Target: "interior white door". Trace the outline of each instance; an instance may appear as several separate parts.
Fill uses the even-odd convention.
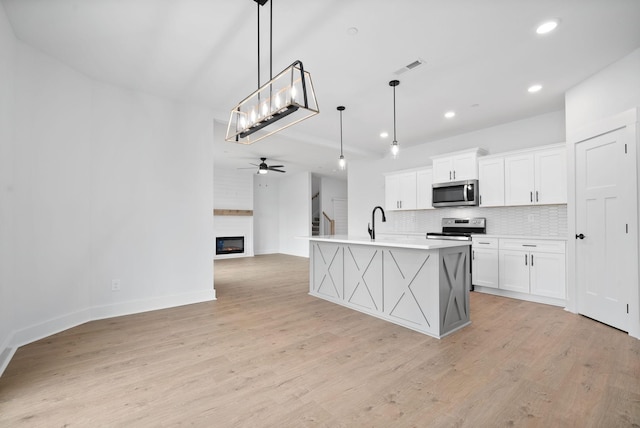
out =
[[[625,178],[626,164],[629,160],[625,154],[624,128],[580,142],[575,147],[576,169],[576,284],[578,295],[578,312],[624,331],[628,331],[628,317],[627,308],[629,284],[625,284],[625,265],[628,248],[625,239],[628,227],[623,218],[625,207],[623,196],[625,189],[624,180],[634,179],[630,177]]]

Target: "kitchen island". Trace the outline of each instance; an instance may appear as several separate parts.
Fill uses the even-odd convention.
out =
[[[364,237],[338,236],[310,236],[310,295],[330,301],[420,332],[438,338],[445,336],[469,324],[470,256],[470,241],[430,240],[423,238],[378,237],[375,241]]]

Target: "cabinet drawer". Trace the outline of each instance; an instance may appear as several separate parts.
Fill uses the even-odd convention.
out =
[[[565,241],[537,240],[530,240],[508,239],[499,239],[499,248],[502,250],[515,250],[537,252],[557,253],[564,254],[565,252]]]
[[[472,240],[472,246],[475,248],[499,249],[499,239],[497,238],[492,238],[476,237],[474,236]]]

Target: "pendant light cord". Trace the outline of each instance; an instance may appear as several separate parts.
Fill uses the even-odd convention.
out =
[[[342,115],[342,109],[340,112],[340,135],[341,151],[340,153],[342,157],[343,155],[343,134]]]
[[[275,0],[271,0],[270,7],[270,80],[274,80],[273,79],[272,56],[273,58],[272,50],[273,42],[272,44],[273,38],[273,1]]]
[[[396,86],[393,86],[393,103],[394,123],[394,142],[397,142],[396,133]]]
[[[257,54],[258,64],[257,68],[258,74],[258,88],[260,88],[260,34],[260,6],[259,2],[256,2],[257,6]]]

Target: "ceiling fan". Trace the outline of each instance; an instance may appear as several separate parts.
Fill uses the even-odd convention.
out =
[[[260,158],[261,162],[260,164],[254,164],[252,163],[250,164],[258,167],[258,169],[257,173],[260,174],[265,174],[269,172],[270,171],[285,173],[286,171],[279,169],[284,167],[284,165],[274,165],[268,166],[266,163],[266,157],[262,157]],[[247,168],[239,168],[242,169],[249,169]]]

